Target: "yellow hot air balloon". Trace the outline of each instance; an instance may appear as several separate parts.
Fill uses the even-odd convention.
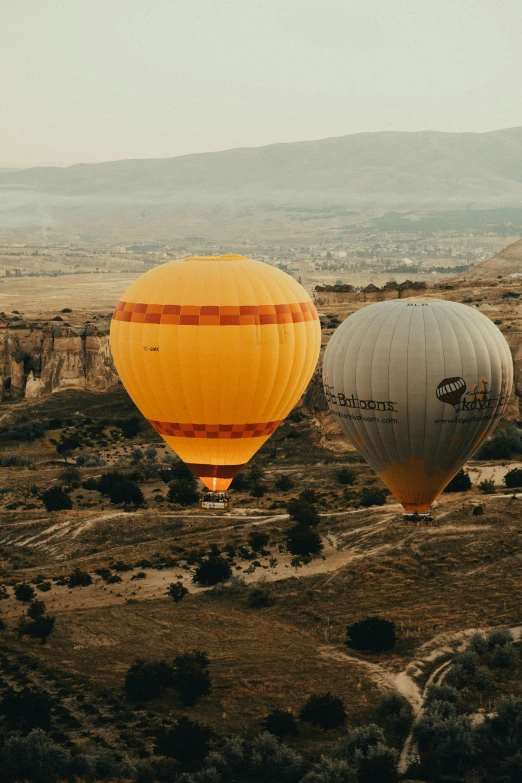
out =
[[[365,458],[408,512],[425,512],[452,478],[499,423],[512,394],[513,364],[509,348],[503,335],[491,320],[474,308],[451,301],[427,300],[394,300],[368,306],[354,313],[339,326],[326,348],[323,365],[323,381],[329,407],[347,438]]]
[[[232,479],[265,442],[296,404],[310,380],[318,359],[321,337],[317,312],[307,293],[295,280],[272,266],[236,254],[216,257],[194,257],[169,262],[146,273],[128,288],[115,310],[111,326],[111,350],[119,376],[133,401],[159,434],[211,491],[222,491],[228,489]]]

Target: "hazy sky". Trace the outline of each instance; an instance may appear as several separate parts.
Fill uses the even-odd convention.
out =
[[[342,135],[364,131],[430,129],[480,131],[522,125],[522,0],[0,0],[0,166],[50,162],[62,164],[142,157],[163,157],[195,152]]]

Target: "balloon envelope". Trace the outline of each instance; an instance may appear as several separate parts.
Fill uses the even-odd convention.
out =
[[[395,300],[371,305],[353,314],[338,327],[326,349],[323,366],[323,383],[329,406],[345,435],[374,469],[407,511],[426,511],[437,496],[499,422],[512,393],[513,365],[509,348],[501,332],[489,319],[474,308],[448,301]]]
[[[111,348],[116,368],[127,391],[139,409],[163,438],[210,490],[226,490],[234,476],[263,444],[296,404],[310,379],[318,359],[321,336],[317,312],[307,293],[295,280],[272,266],[240,256],[196,257],[170,262],[147,272],[129,287],[116,308],[111,325]]]

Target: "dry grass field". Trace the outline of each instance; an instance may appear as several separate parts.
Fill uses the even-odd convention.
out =
[[[402,752],[401,769],[407,770],[414,744],[410,717],[400,731],[390,730],[380,707],[383,694],[398,693],[417,722],[424,712],[430,684],[441,683],[474,631],[485,633],[498,626],[511,628],[517,640],[522,626],[522,584],[519,577],[522,537],[521,496],[501,485],[507,468],[520,466],[520,454],[511,460],[471,462],[472,490],[442,495],[434,509],[432,524],[404,524],[401,508],[389,494],[383,506],[360,507],[356,500],[363,487],[380,487],[371,470],[342,441],[326,414],[303,405],[253,461],[267,492],[256,499],[248,487],[232,492],[233,503],[227,511],[209,511],[168,502],[168,486],[158,473],[169,465],[166,446],[146,423],[126,438],[120,424],[137,413],[126,394],[120,389],[103,393],[67,390],[35,402],[10,402],[2,407],[2,432],[18,423],[41,422],[46,434],[30,442],[0,438],[0,457],[18,455],[30,461],[28,467],[0,467],[0,585],[6,587],[0,613],[8,628],[1,632],[0,698],[8,686],[39,688],[55,698],[53,732],[70,747],[89,749],[99,746],[127,755],[136,763],[152,754],[157,728],[185,715],[212,728],[216,747],[225,735],[257,736],[265,716],[274,709],[291,710],[295,716],[310,694],[330,691],[344,701],[348,729],[375,722],[384,728],[388,742]],[[136,659],[167,660],[196,648],[209,654],[212,691],[194,706],[186,708],[172,689],[142,704],[131,701],[124,692],[125,673]],[[315,491],[323,551],[318,556],[296,562],[285,548],[285,536],[290,524],[286,503],[305,489]],[[502,696],[521,693],[519,666],[509,670],[491,669],[491,683],[483,692],[466,685],[459,702],[459,714],[475,716],[495,711]],[[395,623],[397,642],[391,652],[358,652],[346,646],[346,626],[373,615]],[[17,625],[28,605],[14,599],[14,586],[31,583],[56,623],[46,643],[17,634]],[[73,508],[49,513],[41,500],[42,491],[64,484],[63,470],[84,453],[96,453],[102,463],[79,469],[81,485],[69,489]],[[126,510],[93,487],[102,474],[116,470],[135,476],[146,504]],[[310,760],[328,751],[347,729],[324,731],[300,722],[300,734],[288,742]],[[212,550],[228,554],[233,580],[207,589],[192,582],[196,565]],[[75,567],[91,575],[92,584],[72,588],[66,581]],[[271,598],[268,606],[253,609],[249,600],[254,587],[261,587]],[[64,461],[55,444],[72,435],[81,443]],[[181,582],[189,592],[178,605],[165,592],[172,582]],[[157,453],[148,472],[135,454],[153,446]],[[485,496],[477,490],[483,477],[495,478],[497,494]],[[269,534],[260,552],[249,548],[250,535],[255,531]],[[356,475],[350,487],[339,482],[338,470],[348,467]],[[283,476],[291,480],[291,488],[280,490],[275,484]],[[518,317],[517,304],[509,304],[512,319]],[[477,504],[485,510],[479,517],[472,514]],[[118,578],[108,582],[103,568]]]

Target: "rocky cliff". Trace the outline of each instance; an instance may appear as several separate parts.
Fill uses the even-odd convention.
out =
[[[15,400],[19,398],[33,399],[59,390],[73,388],[104,392],[118,383],[118,377],[110,355],[108,322],[89,323],[85,325],[71,325],[54,321],[41,322],[10,319],[0,322],[0,398]]]

